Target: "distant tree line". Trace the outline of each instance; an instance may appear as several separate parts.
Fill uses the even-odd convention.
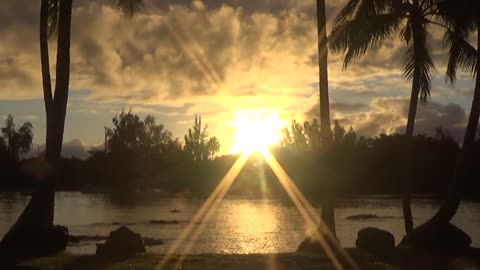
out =
[[[440,127],[433,137],[419,135],[412,137],[413,152],[409,159],[403,158],[408,140],[406,136],[395,134],[391,135],[381,134],[377,137],[367,138],[360,136],[351,128],[347,130],[334,120],[332,143],[325,143],[317,120],[301,123],[295,121],[283,131],[283,140],[271,151],[290,176],[303,191],[312,198],[321,198],[322,191],[336,192],[339,197],[360,194],[401,194],[405,179],[411,176],[413,193],[444,195],[461,147]],[[90,150],[91,156],[86,160],[67,158],[61,159],[59,188],[66,190],[103,191],[121,191],[161,189],[170,192],[179,192],[195,195],[209,194],[237,159],[237,155],[216,156],[220,148],[220,141],[214,136],[210,136],[207,125],[203,124],[200,116],[196,116],[182,142],[152,116],[148,115],[142,119],[131,111],[123,111],[112,119],[112,127],[106,129],[106,148]],[[3,176],[0,187],[4,189],[32,188],[36,180],[25,167],[30,169],[37,159],[20,159],[30,149],[33,136],[31,123],[26,123],[16,130],[13,117],[9,117],[2,129],[1,150],[1,168]],[[230,191],[238,195],[281,196],[284,192],[269,167],[260,155],[252,155]],[[474,179],[480,179],[480,172],[470,167],[464,194],[474,198],[480,198],[480,184]],[[476,139],[474,159],[480,163],[480,140]],[[410,175],[406,175],[405,168],[409,168]]]
[[[17,128],[12,115],[8,115],[3,126],[1,127],[0,142],[0,188],[7,189],[29,187],[33,187],[33,182],[28,174],[21,167],[23,161],[21,161],[22,157],[31,150],[33,138],[33,125],[29,122],[25,122],[18,128]]]
[[[453,173],[456,159],[460,151],[460,146],[441,128],[437,128],[435,136],[417,135],[410,140],[406,136],[397,134],[388,135],[383,134],[370,138],[361,137],[351,128],[347,131],[338,122],[334,120],[333,133],[333,144],[327,145],[323,142],[317,121],[302,124],[293,121],[290,127],[284,129],[284,139],[279,147],[273,150],[279,161],[304,190],[320,197],[321,191],[333,186],[335,191],[345,195],[358,193],[365,194],[402,193],[405,179],[410,178],[412,193],[428,193],[441,195],[445,193]],[[480,174],[473,166],[468,169],[465,191],[466,195],[478,197],[480,185],[474,180],[479,179]],[[475,150],[472,157],[477,165],[480,160],[480,140],[476,139]],[[405,159],[405,150],[410,145],[411,154]]]
[[[122,111],[119,115],[115,116],[112,121],[113,127],[107,128],[105,150],[94,150],[90,152],[91,156],[85,163],[83,167],[84,174],[88,174],[88,179],[92,179],[89,185],[96,186],[111,187],[113,183],[118,188],[128,188],[132,187],[143,188],[161,188],[167,185],[176,190],[175,186],[179,181],[174,177],[182,177],[188,167],[194,167],[201,163],[208,163],[220,149],[220,141],[215,137],[209,137],[207,125],[202,125],[201,116],[196,116],[193,125],[185,136],[184,143],[173,137],[172,133],[161,124],[157,124],[155,117],[148,115],[142,120],[139,116],[130,112]],[[82,179],[78,179],[77,187],[83,185]]]

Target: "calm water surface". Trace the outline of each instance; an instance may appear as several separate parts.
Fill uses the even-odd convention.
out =
[[[55,223],[68,226],[71,235],[105,235],[119,227],[118,223],[127,223],[128,227],[144,236],[159,238],[167,243],[163,245],[147,247],[149,252],[162,253],[166,251],[204,201],[197,199],[167,198],[153,194],[147,195],[131,195],[128,201],[116,199],[109,195],[99,194],[84,194],[77,192],[59,192],[56,196]],[[292,204],[274,200],[227,198],[222,202],[194,247],[191,253],[270,253],[295,251],[299,244],[305,237],[305,224],[300,215]],[[363,198],[338,201],[336,211],[337,233],[342,245],[348,247],[354,246],[358,230],[367,226],[372,226],[387,230],[393,233],[397,242],[401,240],[404,234],[401,205],[400,200],[380,198]],[[463,202],[453,222],[472,237],[473,246],[480,247],[480,202]],[[3,236],[19,215],[30,198],[19,193],[0,193],[0,236]],[[437,201],[425,199],[417,199],[412,203],[415,224],[419,224],[429,218],[439,206]],[[95,242],[84,242],[67,247],[70,252],[81,253],[93,253],[95,249]],[[380,217],[388,217],[363,220],[350,220],[345,217],[360,214],[375,214]],[[153,224],[151,221],[178,221],[178,224]],[[171,209],[177,209],[181,211],[173,214]]]

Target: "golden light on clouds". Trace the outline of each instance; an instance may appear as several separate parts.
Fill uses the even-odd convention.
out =
[[[285,121],[280,118],[280,110],[262,109],[256,110],[245,110],[237,111],[235,120],[229,123],[236,128],[236,131],[233,142],[232,153],[251,153],[255,151],[264,151],[270,146],[277,144],[282,139],[281,130],[285,125]]]

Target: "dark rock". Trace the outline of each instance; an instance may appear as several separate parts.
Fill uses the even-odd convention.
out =
[[[151,220],[150,219],[149,224],[162,224],[160,225],[167,224],[177,224],[180,222],[176,220]]]
[[[352,220],[365,219],[373,218],[377,218],[379,217],[375,214],[357,214],[359,215],[354,215],[346,217],[346,219]]]
[[[100,241],[108,239],[107,238],[107,236],[93,235],[75,235],[77,236],[70,235],[68,239],[69,243],[77,244],[83,242],[96,242]],[[151,237],[143,237],[142,239],[145,246],[149,246],[160,245],[164,244],[164,241],[160,239]]]
[[[145,247],[146,246],[151,246],[160,245],[165,244],[163,243],[165,242],[160,239],[149,237],[144,237],[143,239]]]
[[[360,230],[357,235],[356,247],[363,249],[381,257],[387,257],[394,253],[395,249],[395,241],[394,237],[390,232],[376,228],[371,227],[367,227]]]
[[[423,249],[432,252],[444,254],[449,254],[453,255],[460,254],[464,251],[469,249],[472,240],[467,234],[457,227],[449,223],[425,223],[415,229],[409,234],[403,238],[398,247],[406,247]]]
[[[49,243],[45,245],[53,252],[55,252],[64,251],[66,248],[68,243],[68,239],[69,233],[67,228],[63,226],[58,225],[54,225],[52,229],[47,232],[46,238],[47,243]]]
[[[124,226],[135,225],[135,223],[127,223],[117,222],[113,222],[110,224],[108,225],[119,226]]]
[[[351,220],[355,220],[372,219],[384,219],[395,218],[392,216],[379,216],[375,214],[357,214],[359,215],[354,215],[346,217],[346,219]]]
[[[311,237],[308,237],[302,241],[297,250],[297,252],[323,252],[324,248],[322,244],[317,240]],[[339,244],[337,239],[332,240],[336,242],[337,243],[333,243],[331,239],[325,235],[323,235],[323,238],[331,249],[335,251],[335,246]]]
[[[111,232],[108,237],[104,244],[97,244],[96,255],[101,256],[119,258],[128,257],[140,253],[146,252],[142,238],[139,234],[133,232],[125,226],[122,226],[116,230]]]
[[[13,238],[5,237],[0,245],[0,250],[10,253],[19,253],[31,255],[48,255],[63,251],[65,250],[68,242],[68,230],[65,226],[55,225],[47,229],[35,229],[24,231],[20,234],[17,234],[17,237]]]
[[[73,236],[75,235],[69,235],[68,242],[71,243],[79,243],[85,241],[99,241],[106,240],[107,238],[106,236],[94,235],[79,235]]]

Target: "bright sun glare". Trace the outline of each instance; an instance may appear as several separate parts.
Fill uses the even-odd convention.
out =
[[[265,151],[270,146],[278,143],[281,138],[281,129],[284,125],[284,121],[280,119],[278,110],[249,110],[237,111],[235,121],[230,123],[237,129],[233,144],[232,153],[245,153],[249,154],[256,151]]]

